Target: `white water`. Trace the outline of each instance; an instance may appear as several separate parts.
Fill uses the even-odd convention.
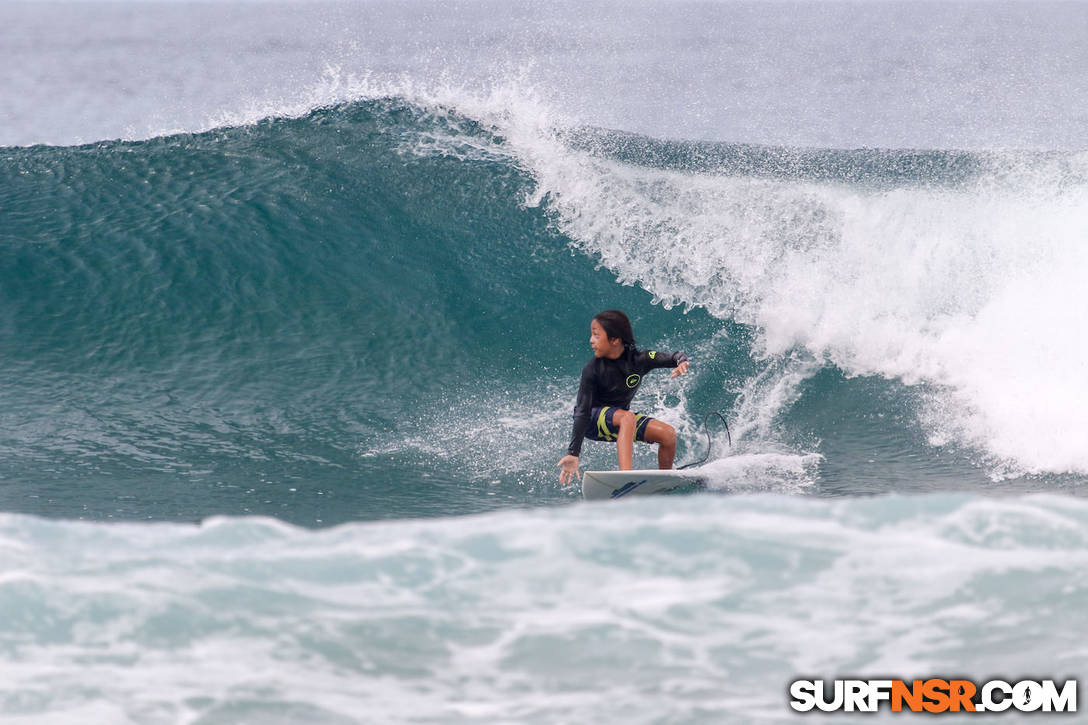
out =
[[[931,390],[929,407],[919,413],[932,443],[954,442],[980,449],[1004,473],[1088,473],[1088,374],[1088,342],[1079,332],[1088,310],[1083,281],[1088,265],[1083,229],[1088,228],[1088,184],[1059,177],[985,178],[960,188],[928,189],[909,187],[880,191],[796,181],[771,181],[658,171],[570,156],[533,167],[565,233],[624,280],[642,285],[667,304],[696,305],[756,327],[761,351],[769,359],[803,351],[813,360],[834,364],[849,375],[878,375]]]
[[[1088,506],[1074,498],[1034,497],[993,500],[964,496],[890,497],[830,501],[768,495],[752,497],[670,497],[436,520],[357,524],[313,532],[262,519],[215,519],[201,526],[79,523],[0,515],[0,719],[19,723],[512,722],[526,723],[787,721],[787,683],[798,677],[876,676],[1071,677],[1088,666],[1083,611],[1088,604]]]
[[[1088,156],[1071,154],[1052,158],[1012,153],[979,155],[980,172],[963,182],[898,181],[890,170],[878,186],[668,170],[613,161],[573,147],[563,136],[571,121],[518,83],[498,86],[483,94],[454,86],[348,79],[342,89],[350,98],[402,95],[452,121],[450,135],[408,142],[411,153],[456,155],[466,160],[505,155],[530,173],[538,185],[526,204],[545,206],[574,245],[615,273],[620,283],[641,285],[666,306],[703,307],[716,316],[749,324],[758,332],[756,353],[769,362],[768,371],[745,385],[736,426],[762,444],[774,443],[774,418],[796,400],[798,385],[828,363],[850,376],[880,376],[924,391],[917,418],[932,445],[956,445],[977,451],[992,475],[1088,473],[1088,374],[1088,341],[1077,331],[1088,310],[1082,283],[1088,264],[1083,230],[1088,227]],[[503,142],[461,132],[450,108],[492,129]]]
[[[753,380],[745,392],[764,401],[740,420],[741,427],[766,430],[770,419],[793,400],[797,384],[824,363],[834,364],[848,375],[875,375],[925,387],[930,403],[918,415],[932,444],[955,443],[982,451],[994,475],[1088,472],[1088,376],[1084,375],[1088,345],[1078,328],[1088,312],[1082,281],[1088,265],[1083,229],[1088,228],[1088,158],[1068,155],[1058,162],[1022,155],[986,155],[979,178],[943,186],[903,182],[888,188],[671,171],[616,162],[571,149],[554,135],[560,121],[538,100],[507,87],[483,98],[447,88],[423,102],[456,108],[495,127],[518,162],[535,177],[538,187],[529,204],[545,204],[574,244],[614,272],[622,283],[642,285],[666,305],[701,306],[716,315],[750,324],[758,330],[758,352],[769,360],[795,358],[770,380]]]

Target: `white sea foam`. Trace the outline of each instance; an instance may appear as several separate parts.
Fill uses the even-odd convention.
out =
[[[777,495],[717,497],[695,496],[504,512],[463,518],[365,523],[309,532],[268,519],[215,519],[201,526],[79,523],[0,514],[0,718],[16,722],[220,723],[253,722],[628,722],[787,721],[786,684],[797,676],[924,676],[1064,675],[1083,668],[1083,653],[1067,644],[1088,636],[1081,613],[1088,602],[1088,508],[1078,499],[1051,496],[994,500],[963,496],[881,497],[832,501]]]

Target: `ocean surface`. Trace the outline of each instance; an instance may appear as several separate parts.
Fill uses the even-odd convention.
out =
[[[1088,3],[778,2],[545,3],[107,2],[0,2],[0,721],[19,723],[771,723],[793,721],[787,685],[798,678],[1083,679],[1088,669],[1088,296]],[[707,459],[705,489],[599,506],[557,481],[593,313],[625,309],[641,347],[685,351],[693,362],[688,376],[647,375],[634,406],[677,427],[679,464]],[[614,468],[615,447],[587,442],[583,469]],[[639,444],[635,466],[653,467],[655,450]],[[1008,712],[1001,722],[1048,720]]]

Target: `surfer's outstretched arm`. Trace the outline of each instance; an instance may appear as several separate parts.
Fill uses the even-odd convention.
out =
[[[559,480],[561,484],[567,484],[576,478],[580,479],[579,464],[579,457],[585,432],[590,423],[590,413],[593,403],[595,380],[594,366],[590,363],[585,366],[582,372],[573,418],[572,432],[567,455],[561,459],[557,466],[561,468]]]

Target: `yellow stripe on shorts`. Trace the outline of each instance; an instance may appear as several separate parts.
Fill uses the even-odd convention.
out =
[[[598,436],[605,441],[611,441],[616,440],[616,437],[608,428],[606,415],[611,406],[603,406],[600,412],[597,421]]]

